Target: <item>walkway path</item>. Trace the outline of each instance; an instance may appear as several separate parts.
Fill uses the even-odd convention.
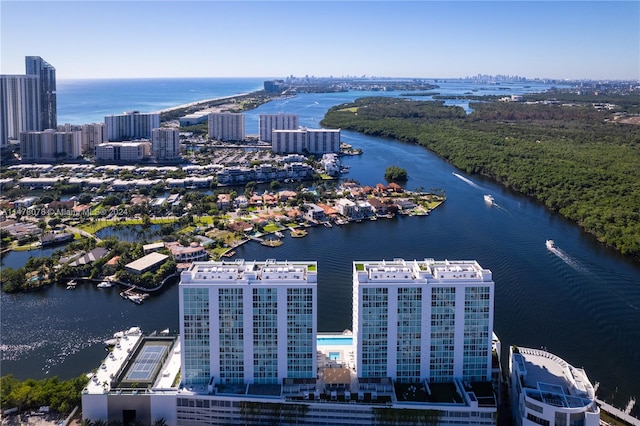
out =
[[[596,398],[596,401],[602,410],[621,420],[622,420],[632,425],[640,426],[640,420],[632,416],[617,408],[612,406],[601,400]]]

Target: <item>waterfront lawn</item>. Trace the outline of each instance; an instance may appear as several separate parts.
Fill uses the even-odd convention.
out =
[[[77,228],[81,230],[95,235],[95,233],[104,228],[116,225],[143,225],[143,218],[135,218],[133,219],[100,219],[99,221],[95,222],[86,223],[78,225]],[[175,223],[177,220],[174,218],[162,218],[151,218],[149,223],[156,224],[168,224]]]
[[[272,233],[277,231],[281,229],[281,227],[277,224],[273,222],[269,222],[268,224],[264,226],[263,231],[264,229],[264,233]]]

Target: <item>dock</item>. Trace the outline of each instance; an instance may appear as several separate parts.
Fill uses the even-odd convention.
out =
[[[615,407],[597,398],[596,397],[596,401],[599,406],[601,410],[609,414],[614,417],[623,421],[631,425],[640,426],[640,419],[632,416],[626,412]]]

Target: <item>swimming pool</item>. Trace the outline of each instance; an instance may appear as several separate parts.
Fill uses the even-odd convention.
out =
[[[317,336],[317,346],[324,345],[334,346],[345,345],[353,345],[353,336],[337,336],[325,337]]]

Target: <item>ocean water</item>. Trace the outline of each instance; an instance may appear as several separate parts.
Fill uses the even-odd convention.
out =
[[[120,114],[126,111],[154,112],[164,109],[196,101],[246,93],[263,89],[263,82],[270,78],[209,78],[165,79],[156,78],[152,79],[99,79],[57,80],[57,91],[58,124],[80,124],[104,122],[105,115]]]

